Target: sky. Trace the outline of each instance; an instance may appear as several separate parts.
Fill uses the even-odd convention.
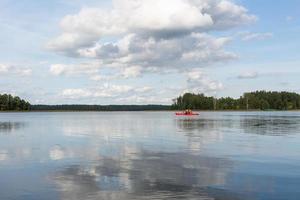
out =
[[[171,104],[173,99],[186,92],[201,93],[218,97],[230,96],[236,98],[246,92],[258,90],[268,90],[300,92],[300,38],[300,0],[292,0],[258,0],[42,0],[0,0],[0,93],[10,93],[26,99],[34,104]]]

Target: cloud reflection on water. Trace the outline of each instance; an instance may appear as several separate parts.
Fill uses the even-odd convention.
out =
[[[0,150],[0,161],[4,161],[8,159],[9,158],[8,151],[6,150]]]
[[[49,199],[52,195],[60,197],[51,199],[101,199],[106,200],[125,199],[180,199],[233,200],[238,199],[247,200],[259,199],[260,195],[265,195],[266,199],[276,199],[276,195],[284,197],[300,196],[297,190],[299,180],[299,167],[292,164],[299,162],[299,140],[292,139],[299,133],[299,117],[289,116],[269,116],[262,113],[258,115],[245,115],[238,113],[203,113],[199,117],[189,118],[177,118],[168,112],[158,113],[123,112],[119,113],[53,113],[42,116],[30,117],[26,115],[19,121],[26,121],[26,128],[22,130],[22,125],[7,130],[21,130],[19,134],[2,135],[2,141],[0,151],[0,171],[1,177],[7,177],[8,183],[4,180],[0,181],[2,187],[0,198],[7,199],[5,195],[20,197],[25,194],[29,197],[41,196],[45,193],[38,193],[39,189],[47,192]],[[18,188],[13,192],[6,189],[18,184]],[[284,161],[290,165],[279,163],[283,161],[277,158],[288,158]],[[36,174],[35,178],[31,182],[32,174]],[[289,147],[278,145],[284,143]],[[262,165],[256,165],[258,160]],[[18,177],[13,175],[19,173]]]
[[[277,135],[276,129],[281,126],[284,127],[278,133],[284,134],[287,132],[298,131],[298,122],[292,119],[285,119],[262,116],[256,119],[248,116],[239,116],[228,119],[216,118],[187,118],[172,119],[179,132],[179,136],[174,133],[174,137],[179,137],[180,134],[186,138],[187,144],[186,148],[181,151],[175,151],[169,152],[165,150],[131,147],[126,143],[120,143],[120,152],[112,155],[100,155],[91,162],[80,165],[70,165],[54,174],[52,178],[59,189],[61,193],[62,199],[83,199],[89,197],[89,199],[125,199],[212,199],[227,200],[242,199],[246,199],[247,193],[264,192],[255,187],[255,179],[251,176],[246,180],[239,179],[231,171],[235,163],[229,159],[213,157],[201,152],[202,148],[217,141],[222,142],[223,133],[232,129],[237,133],[247,133],[258,134]],[[92,135],[101,141],[112,137],[123,138],[130,138],[135,136],[131,133],[136,133],[144,129],[143,136],[152,131],[148,126],[140,129],[139,124],[139,120],[136,120],[136,126],[132,125],[125,126],[126,122],[117,124],[109,123],[103,126],[103,122],[100,121],[91,128],[84,126],[82,129],[72,128],[71,124],[64,124],[64,130],[67,131],[67,136],[72,136],[77,131],[81,135]],[[238,184],[243,185],[248,184],[247,188],[255,188],[255,191],[246,191],[242,190],[237,187]],[[101,143],[103,148],[106,148],[105,143]],[[263,186],[267,188],[268,182]],[[230,185],[233,180],[235,185]],[[150,133],[149,138],[154,137]],[[271,187],[279,183],[275,182]],[[123,129],[123,134],[119,131]],[[143,143],[147,143],[146,138]],[[109,144],[112,140],[107,140]],[[76,127],[81,125],[77,124]]]
[[[107,199],[111,200],[118,199],[174,199],[214,199],[214,194],[208,192],[213,190],[213,186],[224,185],[226,181],[226,175],[234,164],[229,160],[210,157],[203,157],[195,156],[180,152],[176,153],[153,152],[145,150],[141,150],[138,155],[138,158],[132,159],[127,159],[131,157],[124,155],[116,158],[108,157],[103,157],[89,166],[73,165],[65,168],[55,174],[53,178],[58,187],[61,192],[62,199],[84,199],[88,197],[91,199]],[[229,199],[224,195],[224,200]],[[231,200],[235,196],[231,196]]]

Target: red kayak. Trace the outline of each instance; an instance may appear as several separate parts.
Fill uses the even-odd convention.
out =
[[[199,113],[188,113],[180,112],[176,112],[178,113],[174,113],[178,116],[192,116],[199,115]]]

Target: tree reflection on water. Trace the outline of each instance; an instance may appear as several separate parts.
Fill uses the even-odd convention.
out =
[[[0,134],[1,132],[4,133],[9,133],[25,127],[25,123],[23,122],[1,122],[0,120]]]
[[[299,118],[289,117],[272,117],[268,116],[260,117],[262,116],[258,117],[244,117],[240,119],[240,126],[243,130],[245,133],[249,133],[263,135],[270,135],[274,136],[279,135],[277,136],[284,135],[295,134],[300,132],[300,123]]]
[[[300,132],[300,118],[292,116],[275,116],[261,115],[257,116],[249,115],[250,116],[244,115],[235,118],[227,119],[194,118],[176,119],[175,124],[176,122],[177,127],[185,132],[193,133],[197,132],[198,133],[216,131],[220,130],[224,132],[224,131],[232,129],[235,130],[238,134],[243,133],[247,133],[252,134],[278,136],[282,135],[291,134],[295,134]],[[241,129],[243,131],[236,131]]]
[[[299,199],[300,195],[298,188],[300,184],[299,138],[299,114],[291,113],[283,115],[259,113],[202,113],[199,117],[185,118],[178,118],[168,112],[124,112],[120,113],[56,113],[13,115],[15,119],[11,121],[4,116],[0,123],[0,133],[19,133],[17,134],[1,134],[0,163],[0,199],[101,199],[105,200],[154,199],[189,199],[222,200]]]

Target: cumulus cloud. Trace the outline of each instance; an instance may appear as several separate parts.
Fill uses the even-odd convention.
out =
[[[102,98],[110,99],[111,103],[124,104],[171,104],[174,97],[174,95],[178,95],[182,93],[188,92],[197,93],[203,93],[211,95],[215,94],[219,91],[223,89],[223,84],[220,82],[209,78],[207,74],[201,69],[194,69],[194,70],[187,72],[183,74],[187,77],[185,86],[183,85],[179,87],[173,88],[171,87],[155,88],[147,86],[142,86],[138,87],[127,85],[117,85],[105,83],[97,87],[81,88],[74,88],[64,89],[59,95],[65,99],[89,99],[91,103],[91,101],[96,101]]]
[[[80,88],[70,89],[65,89],[61,94],[63,97],[71,99],[90,98],[107,98],[118,97],[131,94],[148,92],[152,88],[148,87],[134,87],[126,85],[115,85],[107,84],[107,83],[95,88],[90,88],[84,89]]]
[[[219,32],[255,22],[257,17],[248,13],[247,9],[231,0],[113,0],[111,9],[92,8],[84,7],[79,13],[65,16],[60,23],[62,34],[48,42],[47,46],[49,50],[69,56],[93,60],[98,64],[82,64],[72,65],[61,64],[51,65],[50,72],[54,75],[87,75],[92,81],[104,81],[108,82],[113,80],[134,78],[142,76],[145,72],[158,73],[179,73],[187,75],[187,86],[180,89],[193,92],[213,93],[223,88],[223,84],[210,78],[200,69],[218,63],[222,63],[236,59],[238,55],[225,49],[232,38],[224,36],[213,36],[212,32]],[[130,86],[104,85],[103,86],[85,89],[79,88],[65,90],[60,94],[66,98],[93,98],[104,97],[117,99],[121,102],[154,102],[149,93],[155,96],[156,93],[146,88],[135,88]],[[163,102],[171,101],[167,95]],[[109,72],[105,73],[101,70],[107,68]]]
[[[119,35],[130,33],[136,33],[144,35],[150,34],[160,37],[165,37],[206,30],[211,30],[226,29],[255,21],[256,17],[247,13],[247,9],[234,3],[229,0],[174,0],[171,2],[168,0],[113,0],[113,8],[110,10],[104,10],[100,8],[83,8],[78,14],[65,16],[61,22],[61,28],[63,32],[59,37],[49,42],[48,47],[54,50],[66,50],[72,48],[76,48],[89,46],[98,40],[106,36]]]
[[[100,68],[100,64],[97,62],[86,62],[88,63],[72,64],[54,64],[50,66],[50,73],[54,75],[74,75],[89,74],[93,74],[98,73]]]
[[[60,76],[64,75],[69,76],[75,76],[86,75],[88,76],[90,80],[97,81],[109,81],[118,79],[123,78],[123,79],[136,78],[142,75],[142,72],[147,71],[141,67],[137,65],[135,66],[123,67],[125,66],[118,65],[118,67],[111,65],[109,65],[105,67],[100,64],[102,63],[96,62],[85,62],[87,63],[71,64],[55,64],[51,65],[49,71],[52,75],[56,76]],[[110,71],[108,72],[104,72],[104,71],[109,69]],[[152,69],[148,69],[149,72]]]
[[[28,76],[32,74],[32,70],[31,69],[27,67],[23,67],[14,65],[4,64],[0,64],[0,74],[9,75],[26,76]]]
[[[50,41],[47,45],[48,49],[71,56],[94,58],[100,60],[104,66],[109,65],[122,66],[129,69],[124,70],[124,75],[125,79],[129,75],[133,77],[141,74],[141,68],[148,68],[159,69],[162,67],[177,68],[186,68],[206,66],[213,63],[233,59],[237,57],[234,53],[224,50],[225,45],[230,41],[230,38],[223,37],[219,38],[208,35],[208,32],[212,30],[224,30],[256,21],[256,17],[248,13],[247,9],[229,0],[174,0],[171,2],[168,0],[113,0],[113,8],[109,10],[104,10],[100,8],[83,8],[78,14],[65,16],[62,20],[60,25],[62,30],[61,35]],[[63,73],[58,68],[56,73]],[[112,42],[102,42],[104,41],[114,41]]]
[[[184,92],[201,93],[210,94],[214,94],[220,90],[224,89],[223,88],[223,84],[221,82],[214,80],[213,80],[206,75],[208,74],[204,73],[201,69],[194,69],[193,71],[189,72],[188,71],[187,78],[188,76],[187,83],[188,83],[187,88]]]
[[[147,86],[135,87],[127,85],[114,85],[106,83],[96,88],[84,88],[64,89],[59,95],[65,99],[73,100],[71,99],[89,99],[90,102],[97,101],[101,98],[107,99],[113,104],[172,104],[172,99],[175,95],[166,88],[157,90],[157,88]],[[161,98],[157,98],[158,95]]]
[[[125,71],[125,78],[128,73],[132,75],[139,75],[143,68],[150,68],[154,69],[167,68],[181,68],[205,66],[215,62],[225,61],[234,59],[238,57],[234,53],[228,52],[223,49],[226,44],[230,41],[230,38],[224,37],[218,38],[202,33],[191,33],[193,34],[178,38],[160,39],[152,38],[154,37],[148,38],[142,37],[136,34],[127,35],[119,41],[110,45],[114,47],[114,54],[108,53],[101,55],[104,51],[102,46],[94,47],[86,51],[90,53],[90,57],[92,56],[102,60],[104,64],[108,65],[112,64],[116,66],[127,67]]]
[[[140,66],[133,66],[126,68],[122,71],[121,76],[125,77],[123,78],[137,77],[141,75],[142,69]]]

